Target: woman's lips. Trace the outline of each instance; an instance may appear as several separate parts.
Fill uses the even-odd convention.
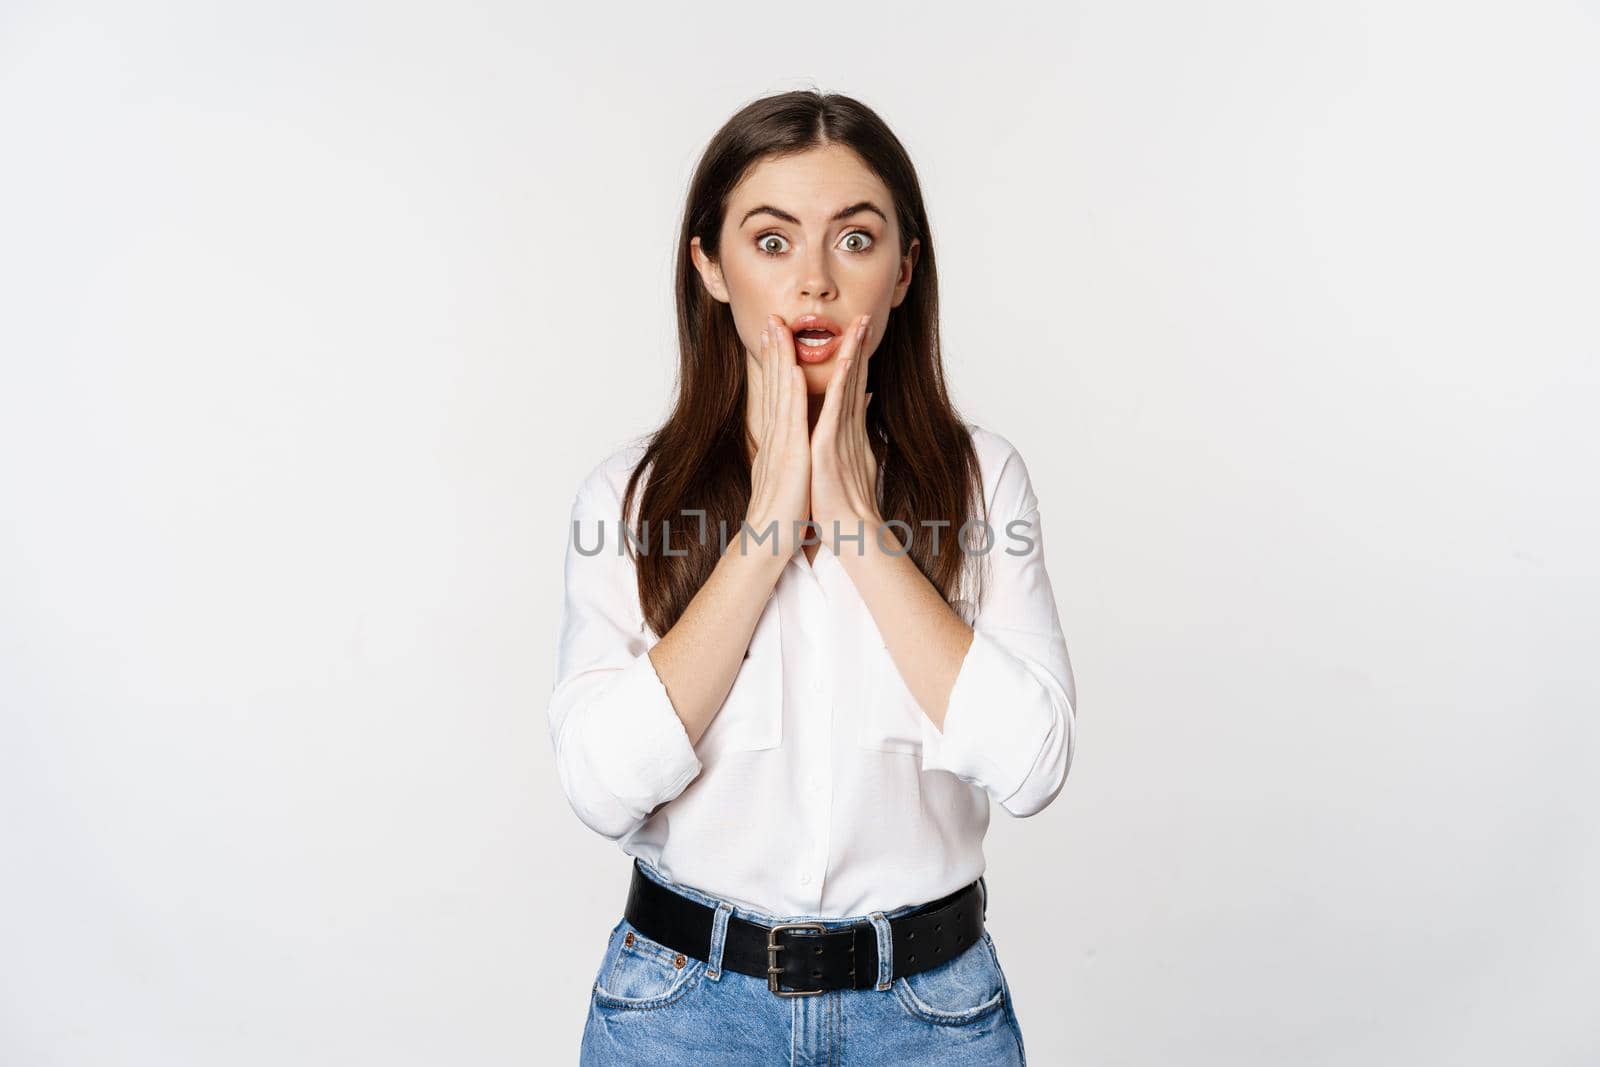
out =
[[[797,359],[802,363],[820,363],[826,361],[832,357],[840,345],[842,338],[836,335],[830,337],[824,342],[820,344],[811,344],[802,336],[796,335],[794,341]]]
[[[824,315],[807,314],[794,319],[790,324],[798,360],[803,363],[822,363],[833,357],[839,346],[844,332],[836,321]]]

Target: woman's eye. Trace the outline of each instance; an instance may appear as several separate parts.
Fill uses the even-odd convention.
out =
[[[771,233],[757,237],[757,250],[770,257],[780,255],[787,250],[787,240],[780,235]],[[842,239],[847,251],[858,253],[865,252],[872,246],[873,238],[867,231],[856,230],[846,233]]]
[[[848,242],[855,238],[860,238],[866,243],[850,247],[848,251],[859,252],[864,251],[871,246],[872,240],[871,235],[863,231],[857,230],[846,234],[844,240]]]

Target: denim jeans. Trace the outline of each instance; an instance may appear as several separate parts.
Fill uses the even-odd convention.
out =
[[[658,884],[716,910],[707,960],[684,955],[649,939],[623,917],[612,929],[592,987],[590,1008],[581,1043],[580,1064],[589,1067],[696,1065],[700,1067],[864,1067],[934,1065],[941,1067],[1023,1067],[1025,1060],[1022,1037],[1007,981],[989,932],[959,955],[919,974],[890,978],[891,920],[918,905],[856,917],[775,916],[743,908],[668,879],[651,865],[636,860],[639,870]],[[811,996],[779,997],[770,990],[766,980],[721,968],[729,917],[770,925],[782,921],[815,921],[830,930],[869,921],[879,936],[879,981],[874,988],[833,990]],[[808,936],[798,929],[790,937]]]

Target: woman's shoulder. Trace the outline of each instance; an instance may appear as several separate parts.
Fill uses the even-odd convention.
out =
[[[630,476],[643,458],[648,442],[646,438],[634,438],[610,451],[583,475],[577,489],[577,497],[589,507],[611,516],[620,516],[622,498]]]
[[[1017,450],[1009,438],[994,430],[971,421],[962,420],[967,430],[981,461],[996,463],[1003,463],[1008,456]]]
[[[1018,448],[1009,438],[994,430],[964,420],[975,450],[983,480],[985,501],[991,513],[1020,514],[1034,503],[1031,481],[1027,466]]]

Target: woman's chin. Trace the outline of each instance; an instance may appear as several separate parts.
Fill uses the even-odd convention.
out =
[[[804,374],[808,395],[821,396],[825,394],[827,386],[833,375],[837,361],[832,359],[822,363],[806,364],[799,364]]]

